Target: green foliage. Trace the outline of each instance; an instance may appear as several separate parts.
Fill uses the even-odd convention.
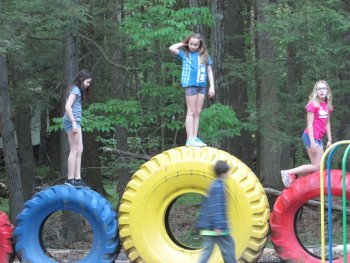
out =
[[[241,123],[237,118],[234,110],[230,106],[217,103],[212,105],[208,108],[204,109],[201,115],[200,121],[200,125],[201,137],[208,141],[210,145],[218,145],[221,140],[225,138],[231,138],[236,135],[240,134],[241,127]]]
[[[0,201],[0,211],[4,212],[8,214],[9,212],[9,199],[7,198],[1,198]]]
[[[118,194],[116,190],[116,186],[117,187],[115,182],[117,182],[114,180],[112,181],[104,181],[104,187],[106,191],[108,194],[107,198],[110,203],[111,203],[113,207],[117,207],[118,201],[119,203],[119,198]]]
[[[134,100],[125,101],[121,100],[112,99],[107,101],[104,103],[95,103],[90,105],[87,109],[83,111],[83,123],[84,131],[91,132],[89,131],[95,130],[103,132],[112,131],[118,126],[125,128],[136,128],[140,126],[143,121],[152,121],[150,120],[141,118],[141,111],[140,106],[138,102]]]
[[[63,125],[62,122],[63,118],[62,117],[58,117],[56,118],[52,118],[51,121],[50,125],[48,129],[49,132],[55,132],[59,131],[63,129]]]
[[[205,7],[191,8],[186,7],[182,8],[179,5],[178,1],[166,1],[156,0],[152,1],[144,0],[127,0],[124,5],[125,9],[124,11],[126,16],[123,22],[123,29],[127,35],[131,38],[132,44],[128,46],[128,50],[148,48],[153,45],[156,40],[167,45],[171,41],[178,41],[184,38],[190,33],[189,28],[191,25],[202,24],[206,24],[210,25],[212,22],[211,14],[208,8]],[[173,40],[176,35],[177,39]]]

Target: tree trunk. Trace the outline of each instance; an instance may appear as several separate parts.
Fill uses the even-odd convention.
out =
[[[9,212],[10,220],[14,223],[16,218],[18,214],[21,210],[24,202],[22,188],[21,176],[20,171],[19,161],[17,155],[16,145],[14,133],[13,124],[11,118],[11,114],[9,92],[8,81],[7,64],[6,59],[4,55],[0,53],[0,132],[2,137],[3,143],[3,147],[5,163],[5,170],[7,177],[8,181],[9,195]],[[1,8],[0,10],[0,17],[1,15]]]
[[[285,110],[285,120],[289,122],[296,123],[296,117],[294,105],[294,94],[289,91],[294,90],[294,92],[297,88],[298,75],[297,67],[296,62],[297,64],[296,50],[295,43],[292,42],[288,44],[287,72],[288,74],[287,82],[283,93],[285,96],[284,100]],[[288,169],[294,164],[291,158],[292,155],[291,150],[291,143],[282,143],[281,146],[282,149],[280,161],[280,165],[281,169]],[[294,135],[292,131],[287,128],[284,131],[286,134],[292,137]]]
[[[341,125],[336,133],[332,133],[333,139],[334,142],[342,140],[348,140],[350,137],[350,120],[349,107],[346,107],[344,114],[341,114],[340,121]],[[339,76],[340,80],[345,81],[343,82],[349,83],[350,79],[350,66],[349,62],[348,62],[346,66],[345,65],[344,70],[339,71]],[[347,92],[343,92],[341,96],[338,96],[337,100],[339,100],[338,105],[349,105],[350,98],[350,94],[349,91]],[[349,30],[345,33],[343,37],[344,41],[344,45],[349,46],[350,42],[350,37],[349,39],[350,34]],[[350,2],[348,1],[342,1],[343,8],[349,15],[350,11]],[[348,55],[348,61],[349,61],[350,61],[350,57]]]
[[[35,187],[36,167],[33,152],[32,140],[31,135],[31,112],[28,106],[18,106],[15,111],[15,117],[14,117],[16,129],[18,149],[18,152],[21,170],[22,186],[23,195],[24,201],[28,200],[32,197],[35,192]]]
[[[128,165],[129,161],[128,163],[129,157],[120,158],[121,161],[118,165],[118,187],[117,191],[120,198],[119,197],[119,201],[124,192],[126,186],[130,179],[131,175],[131,171]],[[121,99],[127,99],[126,84],[124,80],[126,72],[122,68],[114,67],[115,77],[115,97]],[[128,146],[127,141],[128,135],[126,129],[122,127],[116,127],[117,149],[123,151],[128,151]],[[116,59],[119,63],[123,64],[124,58],[120,52],[117,52]]]
[[[128,99],[128,89],[127,85],[128,81],[128,73],[124,69],[120,67],[114,66],[113,70],[114,74],[114,78],[113,80],[115,89],[114,90],[113,97],[119,99]],[[131,172],[130,168],[128,164],[129,156],[124,158],[120,158],[121,162],[118,165],[117,175],[118,179],[117,187],[116,191],[118,192],[119,200],[118,208],[123,194],[126,186],[129,181],[131,176]],[[117,149],[123,151],[127,152],[128,150],[127,138],[128,138],[127,130],[122,127],[116,127]],[[114,60],[121,64],[121,65],[125,64],[126,59],[125,57],[125,53],[120,51],[123,49],[118,48],[115,54]],[[119,3],[121,10],[123,10],[123,5],[124,1],[120,0]],[[118,46],[123,46],[122,37],[118,42]],[[121,23],[121,21],[114,21],[117,23]]]
[[[214,15],[215,21],[213,33],[214,59],[215,84],[217,91],[217,98],[224,104],[232,106],[240,120],[244,121],[248,118],[247,109],[248,102],[247,87],[247,82],[241,78],[232,76],[232,65],[238,61],[241,63],[245,63],[244,25],[250,23],[244,23],[244,18],[242,14],[242,1],[238,0],[230,1],[212,1],[212,11]],[[223,149],[231,153],[241,160],[250,167],[252,168],[253,164],[253,150],[251,139],[251,132],[243,130],[240,136],[236,136],[233,138],[229,138],[224,141]]]
[[[275,52],[275,48],[269,35],[268,32],[259,29],[257,34],[256,53],[259,63],[257,73],[257,106],[259,119],[259,123],[257,155],[257,171],[258,175],[265,187],[277,188],[281,185],[280,172],[280,161],[281,151],[278,139],[278,125],[276,116],[278,116],[277,93],[277,83],[275,69],[274,67],[276,63]],[[268,18],[264,12],[264,7],[271,2],[268,0],[255,1],[256,7],[256,13],[258,26],[267,22]]]
[[[103,185],[103,180],[101,170],[101,164],[99,156],[99,151],[100,145],[96,140],[98,132],[94,131],[92,132],[83,132],[83,141],[84,147],[82,159],[82,175],[84,179],[95,191],[99,192],[102,196],[107,196],[107,193]],[[93,88],[89,90],[89,95],[84,102],[84,108],[88,107],[89,104],[96,102],[96,98],[97,90]],[[95,61],[94,63],[91,56],[87,56],[82,62],[86,68],[93,69]],[[86,30],[89,32],[89,36],[96,39],[94,28],[91,27]],[[89,54],[90,50],[87,48],[82,47],[79,51],[83,54]],[[98,79],[102,79],[102,76],[97,76],[98,72],[94,73],[94,78]]]
[[[95,132],[90,132],[88,133],[84,133],[84,137],[83,139],[84,143],[83,162],[82,174],[86,180],[89,186],[90,186],[96,191],[105,196],[107,195],[107,193],[103,186],[102,176],[100,166],[101,168],[101,164],[99,158],[99,153],[98,149],[100,148],[96,141],[97,133]]]
[[[189,0],[189,5],[191,8],[196,7],[200,7],[204,5],[203,1],[201,0]],[[205,31],[204,33],[204,28],[202,24],[197,25],[193,26],[192,27],[192,31],[198,33],[202,35],[204,35]]]
[[[65,65],[64,73],[64,77],[66,86],[67,88],[78,72],[78,47],[77,43],[76,34],[74,30],[70,30],[65,32],[64,51],[65,51],[64,58],[64,67]],[[65,239],[67,244],[77,241],[83,240],[81,228],[82,227],[80,218],[78,214],[70,212],[63,212],[62,215],[65,223],[64,230]],[[61,176],[67,177],[68,167],[68,162],[67,164],[69,150],[69,146],[67,136],[65,131],[61,131],[61,159],[60,163],[61,167],[60,172]],[[65,100],[66,88],[62,95],[62,117],[63,115],[64,109],[66,98]]]
[[[40,143],[39,154],[38,163],[39,165],[48,166],[50,165],[48,157],[48,151],[47,132],[48,127],[47,125],[48,115],[48,111],[45,109],[43,109],[40,114]],[[49,86],[46,84],[44,84],[43,89],[44,92],[49,90]]]
[[[65,179],[67,175],[65,174],[61,175],[61,160],[63,163],[67,163],[66,159],[61,158],[61,134],[63,137],[64,133],[61,131],[57,131],[53,132],[50,132],[50,135],[48,143],[49,160],[50,166],[48,177],[47,176],[48,183],[52,184],[57,181],[57,179],[61,180]],[[55,106],[49,113],[49,118],[50,120],[54,118],[60,117],[62,116],[61,103],[62,102],[58,102]]]

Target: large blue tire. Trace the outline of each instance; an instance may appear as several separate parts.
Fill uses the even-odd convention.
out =
[[[78,262],[80,263],[95,262],[103,263],[114,262],[119,251],[120,245],[118,234],[117,215],[110,203],[103,197],[95,191],[85,188],[78,189],[71,186],[64,185],[60,185],[48,188],[36,194],[33,198],[26,202],[25,207],[16,219],[16,226],[14,232],[15,250],[21,262],[28,263],[52,263],[56,261],[48,257],[43,249],[41,239],[41,230],[49,216],[57,211],[66,210],[81,214],[90,225],[93,233],[93,240],[91,248],[88,255]]]

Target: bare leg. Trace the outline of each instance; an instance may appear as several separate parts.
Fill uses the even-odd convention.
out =
[[[195,112],[194,111],[193,128],[193,136],[196,137],[198,136],[198,130],[200,118],[200,116],[203,106],[205,98],[205,95],[201,94],[198,94],[194,97],[196,97]]]
[[[315,172],[319,170],[320,168],[320,164],[322,156],[324,151],[322,146],[317,146],[316,148],[316,152],[312,152],[310,148],[307,149],[308,154],[311,162],[311,164],[309,164],[303,165],[286,171],[290,174],[303,174]]]
[[[81,163],[83,148],[82,136],[82,132],[80,128],[79,131],[80,134],[79,139],[79,143],[77,155],[75,170],[74,174],[74,178],[77,179],[81,179]]]
[[[81,152],[79,155],[80,148],[81,136],[81,129],[79,129],[79,132],[75,134],[72,131],[67,133],[70,149],[68,160],[68,179],[73,179],[75,178],[75,174],[77,167],[77,158],[81,159]],[[79,160],[79,167],[80,165],[81,160]]]
[[[193,95],[194,96],[186,96],[187,111],[185,124],[187,136],[188,141],[189,140],[195,137],[194,132],[193,134],[194,127],[194,123],[196,107],[197,96]]]

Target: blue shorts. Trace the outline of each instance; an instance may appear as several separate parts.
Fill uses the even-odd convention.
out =
[[[304,132],[302,136],[302,139],[304,144],[307,149],[310,148],[311,145],[309,135]],[[315,144],[318,146],[323,147],[323,141],[321,140],[314,139]]]
[[[186,87],[186,88],[185,92],[186,96],[193,96],[199,94],[207,95],[206,94],[206,87],[190,86],[192,87]]]
[[[71,121],[64,118],[63,119],[63,126],[67,133],[68,132],[69,132],[73,130],[72,123]],[[79,129],[81,129],[81,123],[80,121],[76,121],[76,124]]]

